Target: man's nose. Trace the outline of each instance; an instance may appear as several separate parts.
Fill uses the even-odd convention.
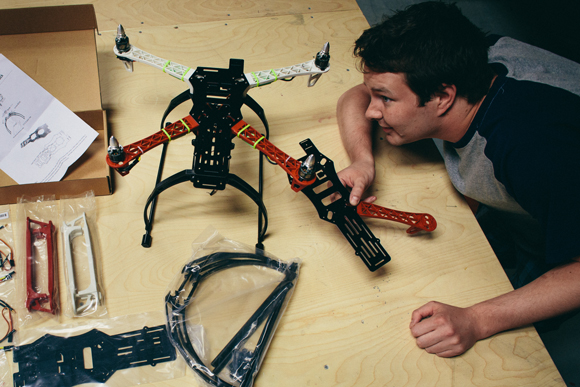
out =
[[[380,120],[382,117],[382,112],[378,108],[373,100],[372,99],[365,113],[365,115],[366,119],[371,120]]]

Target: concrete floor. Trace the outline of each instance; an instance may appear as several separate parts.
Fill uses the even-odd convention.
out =
[[[468,18],[485,32],[508,36],[545,49],[580,63],[580,0],[553,0],[549,2],[536,0],[456,0],[456,4]],[[568,386],[580,386],[580,312],[572,318],[565,321],[558,329],[540,334],[547,349]],[[390,15],[395,10],[402,9],[412,4],[422,2],[422,0],[356,0],[370,26],[380,22],[384,15]]]

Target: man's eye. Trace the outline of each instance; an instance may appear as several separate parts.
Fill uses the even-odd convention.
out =
[[[385,96],[381,96],[381,97],[384,102],[388,102],[392,100],[390,98]]]

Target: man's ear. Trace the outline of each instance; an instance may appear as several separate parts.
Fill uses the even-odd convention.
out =
[[[455,101],[456,97],[456,85],[451,85],[443,84],[438,92],[435,93],[437,104],[436,108],[439,116],[445,115],[453,105]]]

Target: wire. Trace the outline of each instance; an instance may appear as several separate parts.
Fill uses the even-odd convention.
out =
[[[4,341],[7,337],[9,342],[13,341],[12,340],[12,336],[15,331],[13,322],[12,313],[14,309],[4,301],[0,299],[0,304],[3,308],[1,313],[8,326],[8,328],[4,336],[0,339],[0,343]],[[5,313],[8,312],[7,314]]]
[[[4,253],[0,250],[0,267],[4,270],[8,271],[12,269],[14,266],[13,251],[10,245],[2,239],[0,239],[0,242],[10,249],[8,254]],[[6,263],[10,264],[8,265],[10,266],[6,266]],[[4,255],[4,257],[1,256]]]

